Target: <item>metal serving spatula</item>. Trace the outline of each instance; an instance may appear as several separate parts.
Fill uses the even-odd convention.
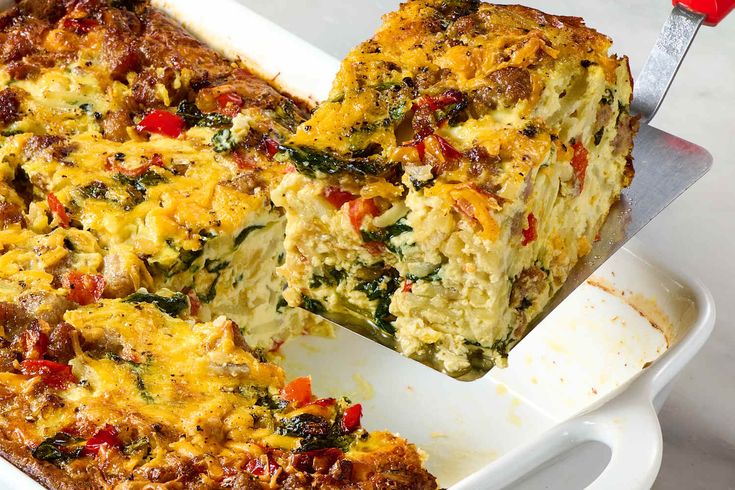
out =
[[[694,144],[648,125],[660,106],[676,73],[701,25],[717,25],[735,6],[735,0],[673,0],[674,8],[663,28],[650,55],[636,81],[632,111],[640,116],[641,128],[635,140],[634,158],[635,176],[630,187],[623,191],[621,199],[614,205],[600,233],[600,240],[594,243],[589,254],[582,258],[571,272],[564,284],[530,326],[534,327],[541,321],[610,257],[666,207],[706,173],[712,165],[712,157],[706,150]],[[366,325],[357,325],[348,319],[329,316],[331,320],[396,351],[395,340],[376,328]],[[470,381],[483,376],[492,366],[491,362],[481,362],[457,379]],[[422,362],[438,370],[429,360]]]

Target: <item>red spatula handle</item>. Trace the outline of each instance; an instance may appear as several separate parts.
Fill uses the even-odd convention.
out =
[[[681,5],[693,12],[705,15],[705,24],[711,26],[715,26],[729,14],[735,7],[735,0],[673,0],[673,6]]]

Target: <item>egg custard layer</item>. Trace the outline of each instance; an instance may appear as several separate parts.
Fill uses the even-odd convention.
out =
[[[355,48],[343,61],[329,96],[286,143],[279,157],[290,160],[298,171],[287,174],[272,194],[274,203],[286,210],[286,261],[280,270],[289,283],[284,296],[289,303],[320,313],[348,315],[395,337],[403,354],[425,360],[434,359],[447,373],[462,374],[478,356],[500,365],[582,255],[587,254],[610,208],[632,177],[632,139],[638,123],[629,113],[632,86],[627,59],[608,55],[611,41],[576,18],[554,16],[520,6],[497,6],[474,1],[412,0],[384,18],[383,25],[372,38]]]
[[[286,282],[275,270],[284,262],[285,213],[270,202],[270,192],[291,168],[275,158],[281,145],[305,118],[305,108],[234,62],[228,61],[187,34],[181,27],[145,2],[24,0],[0,15],[0,454],[50,489],[225,489],[306,488],[436,489],[436,480],[424,469],[421,451],[403,439],[386,432],[367,432],[361,425],[362,406],[344,398],[316,398],[309,377],[287,380],[270,355],[288,336],[320,327],[313,314],[286,306],[281,294]]]

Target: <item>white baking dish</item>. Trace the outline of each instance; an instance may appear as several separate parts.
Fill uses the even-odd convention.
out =
[[[530,488],[539,485],[528,479],[540,465],[573,448],[594,440],[610,448],[611,459],[599,477],[593,466],[559,471],[543,479],[544,488],[572,488],[586,479],[594,488],[631,489],[651,487],[658,471],[662,452],[661,433],[656,412],[668,394],[671,382],[704,343],[714,326],[714,305],[711,295],[699,282],[678,271],[653,265],[633,243],[618,253],[593,277],[596,285],[584,284],[517,347],[510,356],[510,366],[471,383],[458,382],[343,329],[333,338],[306,337],[290,340],[283,348],[288,376],[312,374],[316,391],[322,395],[348,394],[365,407],[364,426],[374,429],[386,428],[400,433],[428,452],[428,466],[443,485],[456,489],[484,489],[523,485]],[[317,100],[325,97],[337,67],[337,61],[232,0],[153,0],[207,42],[230,56],[241,56],[263,74],[296,95]],[[32,480],[0,459],[0,488],[38,489]]]

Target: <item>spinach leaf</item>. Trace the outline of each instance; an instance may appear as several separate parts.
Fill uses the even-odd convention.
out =
[[[277,430],[278,434],[297,437],[315,437],[326,436],[330,433],[331,425],[327,419],[308,413],[304,413],[299,415],[282,420]]]
[[[236,143],[233,137],[232,133],[230,129],[225,128],[218,131],[212,138],[212,145],[215,152],[226,152],[231,151],[234,147]]]
[[[223,270],[229,266],[230,262],[228,261],[213,259],[205,259],[204,268],[207,272],[212,273],[218,273]]]
[[[124,209],[128,210],[144,201],[148,188],[159,184],[167,182],[166,178],[152,170],[148,170],[142,175],[138,177],[128,177],[120,173],[114,175],[113,179],[127,187],[126,190],[130,198]]]
[[[189,306],[188,298],[185,294],[177,292],[170,297],[166,297],[146,292],[136,292],[125,298],[124,301],[128,303],[149,303],[154,305],[162,311],[173,317],[176,316]]]
[[[64,463],[76,458],[80,457],[84,447],[83,443],[83,439],[77,438],[65,432],[60,432],[55,435],[46,439],[37,446],[32,452],[33,457],[39,460],[46,461],[56,464]]]
[[[316,274],[312,276],[309,286],[312,288],[317,288],[323,285],[332,286],[332,287],[336,286],[343,281],[346,275],[346,271],[331,267],[324,269],[323,275],[318,275]]]
[[[400,283],[398,277],[391,275],[384,275],[372,280],[360,282],[355,288],[355,290],[365,293],[369,300],[377,300],[389,296],[398,289]]]
[[[286,300],[281,296],[278,301],[276,305],[276,312],[281,313],[282,313],[283,309],[288,306],[288,304]]]
[[[274,116],[275,121],[282,125],[290,131],[294,133],[299,122],[296,113],[296,108],[291,100],[286,99],[283,103],[276,108]]]
[[[238,234],[235,238],[234,242],[234,246],[237,247],[253,232],[266,226],[262,225],[252,225],[245,228],[241,231]]]
[[[393,335],[395,334],[396,330],[392,323],[396,318],[391,314],[389,310],[391,302],[391,298],[380,298],[376,307],[373,320],[376,326],[388,334]]]
[[[187,101],[182,101],[177,108],[177,114],[182,117],[188,126],[215,127],[227,126],[232,124],[232,120],[230,117],[217,113],[204,113],[199,110],[195,103]]]
[[[405,278],[413,282],[416,282],[420,280],[430,281],[432,282],[441,280],[441,276],[440,278],[439,274],[442,266],[440,263],[434,270],[427,274],[423,276],[417,276],[413,274],[407,274]]]
[[[388,249],[389,250],[394,253],[398,253],[397,248],[391,243],[391,239],[404,233],[412,231],[412,228],[403,217],[394,224],[387,227],[371,231],[361,230],[361,236],[364,242],[377,242],[385,244]]]
[[[392,336],[396,332],[392,322],[396,320],[389,310],[391,302],[391,295],[400,287],[400,279],[396,270],[391,268],[384,271],[383,274],[372,280],[364,281],[358,284],[354,289],[365,293],[368,299],[377,302],[373,320],[376,326]]]
[[[107,185],[100,181],[93,181],[88,184],[80,188],[79,191],[82,196],[86,198],[101,200],[105,200],[107,195],[108,189]]]
[[[320,301],[316,300],[302,294],[302,307],[308,311],[317,314],[323,314],[326,310],[322,303]]]
[[[357,435],[353,433],[344,434],[342,428],[342,417],[339,413],[333,422],[311,414],[305,413],[293,417],[281,420],[277,429],[279,434],[302,438],[296,452],[305,452],[328,448],[338,448],[346,452],[356,439]]]
[[[288,155],[292,160],[297,170],[301,173],[314,178],[318,172],[329,175],[334,175],[342,173],[350,173],[360,175],[378,175],[383,169],[367,159],[343,159],[323,151],[321,151],[306,147],[290,147],[282,145],[279,149]]]
[[[256,391],[257,398],[254,405],[267,408],[273,410],[281,410],[288,406],[288,402],[278,397],[275,397],[269,393],[267,389],[261,388]]]
[[[399,105],[394,106],[389,109],[389,116],[392,121],[398,121],[402,120],[412,105],[407,101],[402,101]]]
[[[197,250],[182,250],[179,255],[180,265],[174,269],[176,269],[174,273],[183,271],[188,269],[196,259],[202,255],[204,248]]]
[[[142,450],[146,451],[144,457],[147,457],[150,452],[151,448],[149,439],[147,437],[143,437],[130,442],[123,447],[123,454],[129,455]]]
[[[204,303],[211,303],[215,299],[216,295],[216,287],[220,277],[219,272],[210,284],[205,294],[201,294],[197,293],[198,298]]]

